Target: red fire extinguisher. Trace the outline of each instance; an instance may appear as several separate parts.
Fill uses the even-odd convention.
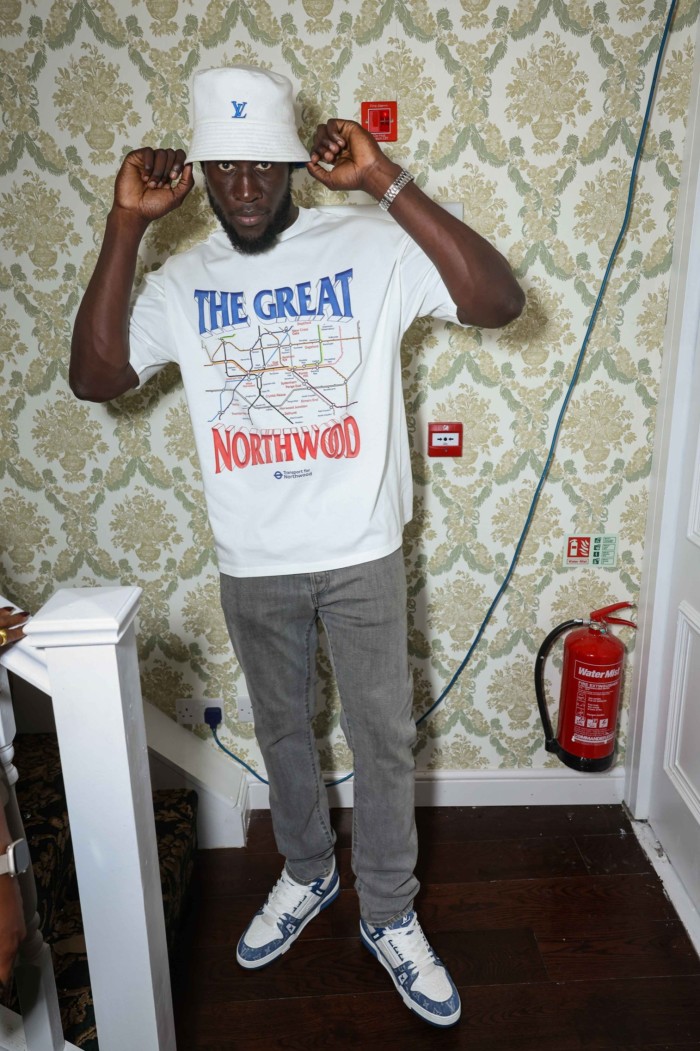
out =
[[[621,602],[590,613],[590,620],[579,619],[566,621],[550,632],[540,647],[535,663],[535,690],[545,737],[545,750],[555,753],[564,764],[579,771],[598,772],[608,769],[613,762],[624,656],[626,651],[622,642],[608,632],[608,624],[622,624],[637,628],[630,620],[609,616],[617,610],[634,607],[632,603]],[[583,625],[569,635],[565,641],[557,734],[553,735],[544,693],[544,665],[551,646],[562,633],[578,625]]]

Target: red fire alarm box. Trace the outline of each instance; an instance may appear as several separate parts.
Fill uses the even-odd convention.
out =
[[[463,426],[461,422],[452,422],[448,423],[428,423],[428,457],[462,457],[463,437]]]
[[[393,101],[374,101],[361,103],[361,124],[378,141],[397,141],[397,103]]]

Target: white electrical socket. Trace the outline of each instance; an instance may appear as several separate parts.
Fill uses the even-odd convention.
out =
[[[460,201],[458,202],[439,202],[444,209],[461,221],[464,219],[464,203]]]
[[[186,698],[176,700],[176,714],[177,722],[182,725],[188,725],[205,724],[205,719],[204,714],[207,707],[220,707],[223,718],[224,707],[223,702],[220,698],[198,700],[196,699]]]
[[[239,693],[237,700],[238,721],[245,723],[250,723],[254,722],[251,702],[248,695]]]

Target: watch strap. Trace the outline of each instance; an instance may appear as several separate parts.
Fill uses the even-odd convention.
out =
[[[0,857],[0,876],[5,875],[16,876],[24,872],[28,869],[30,862],[29,850],[25,839],[18,839],[11,843]]]
[[[414,179],[413,175],[405,169],[402,169],[399,175],[388,188],[383,196],[379,201],[379,207],[386,212],[395,199],[403,188]]]

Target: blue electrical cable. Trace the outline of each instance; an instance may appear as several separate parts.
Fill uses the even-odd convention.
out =
[[[648,127],[662,61],[678,0],[671,0],[651,81],[647,103],[631,171],[626,206],[621,227],[611,252],[585,333],[568,388],[557,419],[545,464],[533,496],[523,529],[507,572],[465,656],[449,682],[437,699],[416,721],[416,726],[420,726],[445,699],[461,676],[512,578],[534,517],[541,493],[551,468],[565,415],[578,380],[590,339],[615,261],[629,224],[638,172]],[[264,784],[270,783],[221,743],[213,727],[212,734],[220,748]],[[338,785],[354,777],[354,770],[343,777],[326,783],[327,787]]]
[[[247,763],[241,758],[232,752],[223,744],[219,738],[215,728],[211,727],[213,736],[218,746],[227,754],[243,767],[263,784],[270,784],[267,780],[259,774]]]
[[[649,123],[651,110],[666,43],[678,0],[672,0],[669,10],[656,60],[643,121],[631,171],[626,207],[621,227],[610,255],[586,330],[571,379],[554,430],[547,459],[533,496],[525,523],[508,570],[465,657],[443,692],[433,704],[417,721],[416,725],[420,725],[442,702],[458,680],[471,657],[513,575],[526,539],[546,480],[553,460],[564,418],[577,383],[588,345],[618,252],[627,230],[633,202],[638,170]]]

